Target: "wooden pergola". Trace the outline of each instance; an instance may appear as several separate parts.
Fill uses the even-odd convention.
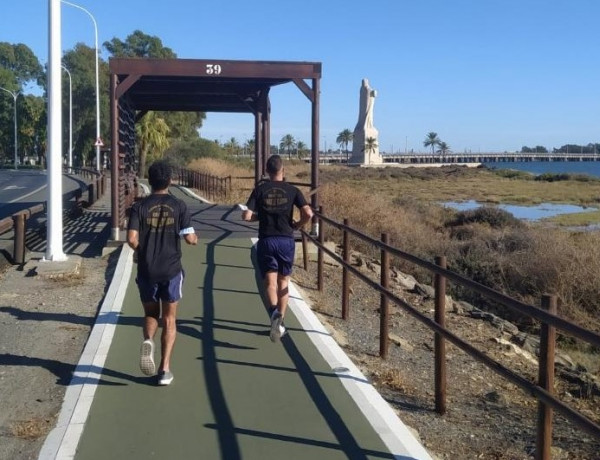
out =
[[[314,62],[261,61],[204,60],[188,59],[151,59],[113,58],[109,60],[110,78],[111,124],[111,175],[112,238],[119,241],[121,227],[124,223],[126,209],[133,201],[137,175],[135,153],[135,123],[150,110],[165,111],[248,113],[254,114],[255,155],[255,181],[259,180],[265,172],[266,160],[270,154],[270,105],[269,92],[272,86],[293,82],[311,103],[311,190],[318,188],[319,140],[319,106],[321,63]],[[318,192],[311,195],[311,203],[314,208],[318,208]]]

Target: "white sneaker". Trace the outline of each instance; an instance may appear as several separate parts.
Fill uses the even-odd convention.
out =
[[[173,374],[169,371],[164,371],[159,374],[158,379],[158,385],[161,386],[166,386],[170,384],[173,380],[174,378]]]
[[[281,315],[277,309],[272,313],[271,319],[270,340],[273,342],[279,342],[282,336],[285,334],[286,330],[283,324],[283,319]]]
[[[146,375],[151,376],[156,374],[156,368],[154,360],[154,344],[152,340],[148,339],[148,340],[143,341],[140,351],[140,368],[142,372]]]

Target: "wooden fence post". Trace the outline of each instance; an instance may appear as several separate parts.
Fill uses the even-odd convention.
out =
[[[445,340],[443,336],[436,332],[435,338],[435,402],[436,412],[442,415],[446,412],[446,369]],[[445,277],[436,273],[434,278],[435,292],[435,322],[445,328],[445,307],[446,281]],[[435,263],[442,268],[446,269],[446,259],[443,255],[435,258]]]
[[[23,264],[25,261],[25,234],[26,230],[25,225],[25,213],[21,212],[13,215],[14,229],[14,237],[13,258],[15,264]]]
[[[323,272],[324,256],[324,252],[322,248],[324,244],[324,240],[323,221],[320,216],[321,216],[323,212],[323,208],[321,205],[319,208],[319,227],[318,242],[319,240],[317,263],[317,281],[318,291],[321,292],[323,291]]]
[[[388,355],[389,341],[389,301],[388,296],[382,293],[380,296],[380,357],[386,359]],[[389,264],[389,254],[386,248],[381,248],[381,286],[387,290],[389,287]],[[384,244],[388,244],[388,233],[382,233],[381,240]]]
[[[538,378],[538,385],[543,388],[549,393],[554,394],[554,371],[556,328],[542,322],[540,334],[540,348]],[[552,434],[553,409],[542,401],[538,399],[538,422],[537,427],[536,460],[550,460],[551,456]],[[542,295],[542,307],[550,313],[555,315],[557,311],[557,297],[554,295]]]
[[[342,319],[347,320],[349,316],[349,273],[345,265],[342,268]],[[345,264],[349,264],[350,257],[349,254],[349,236],[348,231],[344,227],[343,234],[343,239],[342,243],[343,247],[343,260]],[[345,227],[348,227],[349,221],[346,217],[343,221]]]

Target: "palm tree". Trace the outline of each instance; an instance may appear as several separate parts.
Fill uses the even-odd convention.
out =
[[[255,146],[255,141],[252,137],[252,139],[248,139],[245,144],[245,153],[246,151],[248,155],[252,155],[254,154]]]
[[[296,142],[294,138],[291,134],[285,134],[287,135],[283,136],[280,142],[280,148],[286,150],[288,154],[288,158],[291,159],[291,154],[292,150],[296,147]]]
[[[450,152],[450,147],[447,143],[442,141],[443,142],[439,142],[438,147],[439,147],[438,152],[439,153],[443,155]]]
[[[343,131],[339,133],[336,139],[336,142],[341,146],[343,146],[346,154],[346,162],[348,163],[349,159],[348,148],[348,144],[353,141],[353,132],[348,129],[344,129]]]
[[[307,145],[303,142],[302,141],[298,141],[296,144],[296,148],[298,159],[302,159],[307,149]]]
[[[238,141],[234,138],[236,137],[232,137],[231,139],[224,144],[224,148],[225,148],[229,151],[230,155],[233,155],[239,152],[239,146]]]
[[[376,149],[378,147],[377,140],[376,138],[372,137],[368,137],[365,141],[365,145],[363,149],[366,153],[373,153]]]
[[[426,147],[431,147],[432,152],[432,156],[435,152],[435,147],[440,144],[440,140],[437,133],[433,132],[429,132],[426,137],[425,142],[424,140],[423,145]]]
[[[163,154],[169,146],[168,136],[170,129],[163,118],[160,118],[154,111],[149,111],[136,125],[136,143],[139,149],[139,169],[138,173],[140,178],[146,177],[146,162],[162,158]],[[148,152],[152,152],[151,156]]]

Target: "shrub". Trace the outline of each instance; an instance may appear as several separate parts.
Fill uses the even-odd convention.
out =
[[[508,212],[499,208],[491,206],[485,206],[470,210],[457,212],[454,218],[447,222],[446,226],[450,227],[464,225],[474,223],[486,224],[493,228],[503,228],[510,227],[519,228],[523,226],[523,223]]]

